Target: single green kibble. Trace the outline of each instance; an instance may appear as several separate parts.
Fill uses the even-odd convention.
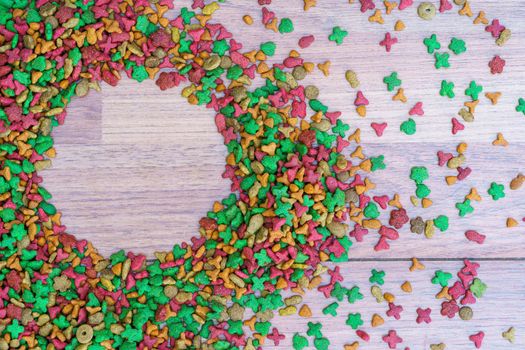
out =
[[[416,123],[413,118],[409,118],[409,119],[403,122],[400,126],[400,131],[401,131],[407,135],[412,135],[416,133]]]
[[[498,200],[505,197],[504,186],[503,184],[497,184],[496,182],[492,182],[490,188],[488,189],[488,193],[492,198],[494,200]]]
[[[434,52],[435,51],[440,49],[441,48],[441,44],[437,41],[436,34],[432,34],[431,37],[427,38],[424,39],[423,42],[426,47],[427,47],[427,51],[429,54],[433,54]]]
[[[452,274],[441,270],[437,270],[436,272],[435,270],[435,274],[431,281],[434,284],[438,284],[442,287],[446,287],[448,285],[448,281],[452,278]]]
[[[333,27],[331,36],[330,34],[329,36],[329,40],[332,41],[336,42],[337,45],[341,45],[342,44],[345,37],[348,36],[348,31],[342,29],[341,27],[337,26],[335,27]]]
[[[359,328],[360,326],[364,324],[363,319],[362,321],[361,314],[359,313],[350,313],[347,318],[346,323],[348,325],[353,329],[355,330]]]
[[[297,333],[295,333],[292,339],[293,349],[296,350],[302,350],[305,348],[309,346],[309,344],[307,338]]]
[[[441,83],[441,88],[439,94],[444,97],[454,98],[455,96],[455,94],[453,90],[455,86],[453,82],[448,82],[444,80]]]
[[[445,68],[449,68],[450,66],[449,60],[450,56],[450,54],[446,52],[441,54],[437,52],[435,54],[435,67],[436,69]]]
[[[449,227],[449,219],[448,217],[444,215],[441,215],[439,216],[433,220],[434,222],[435,227],[439,229],[442,232],[446,231]]]
[[[292,20],[288,18],[283,18],[280,23],[278,29],[281,34],[288,33],[290,33],[294,31],[294,26]]]
[[[265,55],[269,56],[273,56],[275,53],[276,48],[276,44],[274,42],[270,41],[268,42],[263,43],[260,45],[260,49]]]
[[[463,39],[452,38],[450,43],[448,47],[454,54],[458,55],[467,51],[465,41],[461,40]]]
[[[429,178],[429,174],[427,168],[423,166],[419,166],[421,167],[412,167],[410,177],[410,179],[416,182],[416,184],[420,184],[422,183]]]
[[[398,73],[396,72],[392,72],[390,76],[388,76],[384,77],[383,82],[387,85],[387,89],[388,91],[392,91],[397,87],[401,86],[402,81],[398,78]]]
[[[363,213],[365,217],[369,218],[370,219],[376,219],[380,214],[377,204],[373,202],[369,202],[367,206],[365,208]]]

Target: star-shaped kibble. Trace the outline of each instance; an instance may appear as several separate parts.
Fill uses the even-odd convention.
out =
[[[432,278],[431,282],[434,284],[438,284],[444,287],[448,285],[448,281],[452,278],[452,274],[441,270],[437,270],[436,272],[435,270],[435,276]]]
[[[444,80],[441,83],[440,95],[444,97],[454,98],[455,96],[455,94],[453,90],[454,88],[454,83],[452,82],[448,82]]]
[[[454,54],[458,55],[466,51],[465,41],[456,38],[452,38],[450,43],[448,47]]]
[[[465,95],[469,96],[473,99],[471,100],[478,100],[479,94],[483,91],[483,87],[481,85],[477,85],[475,81],[471,81],[468,88],[465,91]]]
[[[459,202],[455,205],[459,212],[459,216],[462,217],[463,217],[468,214],[473,212],[475,210],[474,209],[471,205],[471,201],[468,199],[466,199],[463,203]]]
[[[391,52],[391,48],[394,44],[398,43],[398,39],[394,37],[393,38],[389,32],[388,31],[385,35],[384,39],[380,42],[380,46],[384,46],[387,52]]]
[[[502,184],[498,184],[494,182],[492,182],[490,187],[488,191],[489,195],[491,196],[493,200],[497,200],[505,197],[504,189],[504,185]]]
[[[435,67],[436,69],[445,68],[449,68],[450,66],[449,60],[450,56],[449,53],[446,52],[441,54],[437,52],[435,54]]]
[[[387,85],[387,89],[388,91],[392,91],[397,87],[401,86],[402,81],[398,78],[398,73],[396,72],[392,72],[390,76],[388,76],[384,77],[383,82]]]
[[[437,41],[436,34],[432,34],[429,38],[425,38],[423,41],[424,45],[427,47],[427,51],[429,54],[433,54],[435,50],[439,50],[441,48],[441,44]]]
[[[338,26],[337,26],[332,29],[332,33],[333,34],[329,35],[329,40],[332,41],[336,42],[337,45],[341,45],[342,44],[345,37],[348,36],[348,31],[345,30]]]
[[[347,319],[346,324],[350,326],[351,328],[355,330],[359,328],[364,323],[361,317],[361,314],[359,313],[351,314],[353,313],[349,314]]]

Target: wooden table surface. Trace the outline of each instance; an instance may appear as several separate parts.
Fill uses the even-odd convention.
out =
[[[449,230],[430,239],[414,234],[405,226],[398,241],[392,242],[389,252],[373,252],[376,239],[372,234],[351,248],[351,261],[340,265],[347,287],[359,285],[366,299],[353,305],[342,303],[337,317],[323,316],[320,310],[334,300],[321,299],[316,291],[304,296],[314,311],[314,319],[321,322],[334,350],[358,339],[345,322],[348,312],[360,312],[373,339],[359,349],[386,349],[380,337],[394,328],[412,350],[429,349],[429,344],[444,342],[451,350],[474,349],[467,336],[482,329],[486,334],[483,349],[525,349],[525,212],[525,190],[509,191],[508,182],[520,171],[525,171],[525,117],[514,110],[519,96],[525,96],[525,0],[472,1],[473,13],[484,10],[488,19],[497,18],[512,31],[512,38],[503,48],[498,47],[482,25],[472,25],[473,18],[457,15],[457,8],[426,22],[416,16],[417,0],[411,8],[385,16],[385,25],[368,22],[368,15],[360,14],[359,5],[340,0],[319,0],[317,6],[305,13],[299,0],[275,1],[270,7],[279,16],[294,19],[295,31],[285,36],[262,28],[257,1],[226,2],[216,14],[217,21],[225,22],[247,51],[257,48],[261,42],[274,41],[279,45],[272,62],[282,61],[303,35],[314,34],[317,40],[310,48],[300,51],[305,60],[318,63],[331,59],[330,77],[325,77],[317,70],[303,82],[320,87],[320,99],[334,110],[342,110],[342,120],[361,129],[364,153],[369,156],[384,154],[387,169],[372,174],[377,186],[373,194],[400,194],[410,216],[420,215],[429,219],[445,213],[451,220]],[[50,169],[43,172],[45,186],[54,196],[53,202],[63,213],[63,220],[72,234],[92,241],[104,255],[122,248],[153,256],[153,251],[170,249],[173,243],[187,241],[197,233],[198,221],[211,208],[213,201],[223,199],[229,192],[229,182],[221,178],[226,150],[215,127],[212,110],[188,105],[176,89],[160,92],[152,81],[138,83],[124,78],[118,87],[103,86],[103,91],[72,102],[65,125],[54,131],[58,155]],[[439,301],[433,297],[440,290],[429,282],[435,269],[456,273],[465,256],[481,262],[480,277],[489,286],[485,296],[473,307],[475,315],[473,321],[449,320],[439,315]],[[384,316],[385,304],[377,304],[370,295],[368,278],[373,267],[387,272],[384,290],[394,293],[405,310],[399,322],[388,318],[384,326],[372,329],[369,322],[374,311]],[[476,120],[454,137],[450,131],[450,122],[466,99],[463,91],[473,79],[484,86],[484,92],[500,91],[503,95],[495,107],[483,95],[476,111]],[[455,171],[437,166],[436,151],[454,152],[456,144],[468,142],[467,163],[474,171],[467,180],[448,187],[443,179]],[[422,40],[435,32],[444,52],[452,36],[466,40],[468,51],[460,56],[450,55],[451,69],[435,70],[433,56],[426,53]],[[426,209],[412,207],[409,200],[415,189],[408,177],[410,168],[417,165],[427,165],[431,177],[428,181],[434,206]],[[358,117],[352,104],[356,93],[345,81],[344,73],[348,69],[356,70],[370,104],[366,118]],[[290,349],[293,332],[306,332],[306,320],[296,315],[273,319],[287,337],[276,349]],[[472,187],[477,187],[483,198],[472,214],[460,219],[454,206]],[[418,131],[413,137],[399,133],[399,126],[417,100],[424,103],[425,116],[416,118]],[[395,70],[403,82],[408,103],[394,102],[381,80]],[[490,75],[487,63],[497,53],[507,61],[504,75]],[[492,180],[506,185],[506,198],[494,202],[486,192]],[[335,25],[351,33],[339,47],[326,39]],[[415,324],[416,307],[431,307],[433,322],[428,325]],[[438,95],[442,79],[455,82],[456,98],[451,100]],[[388,30],[400,40],[388,55],[378,44]],[[485,244],[479,245],[466,240],[464,234],[470,228],[487,235]],[[409,258],[422,258],[428,269],[420,272],[408,273]],[[370,122],[388,122],[385,134],[380,139],[371,131]],[[516,327],[516,343],[510,344],[500,336],[510,325]],[[501,131],[510,144],[507,148],[490,145],[497,133]],[[398,286],[405,280],[412,281],[413,294],[404,294]],[[402,32],[393,32],[393,23],[401,18],[408,27]],[[504,223],[509,216],[518,219],[520,226],[510,229]],[[247,26],[241,20],[246,13],[255,19],[254,26]]]

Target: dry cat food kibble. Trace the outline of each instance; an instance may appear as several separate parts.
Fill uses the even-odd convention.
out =
[[[449,217],[437,213],[424,219],[403,206],[399,195],[383,194],[370,177],[373,172],[384,171],[389,163],[383,154],[368,156],[361,144],[361,130],[344,122],[342,113],[333,110],[320,99],[317,86],[301,84],[316,67],[293,49],[280,63],[271,64],[265,59],[278,55],[276,42],[265,40],[248,53],[230,31],[213,16],[223,2],[194,0],[191,7],[176,8],[171,1],[20,1],[0,0],[0,202],[0,349],[217,349],[260,349],[267,345],[332,349],[331,340],[323,334],[323,323],[308,322],[304,335],[288,336],[272,324],[273,318],[309,318],[320,312],[327,317],[346,315],[346,325],[360,340],[345,341],[344,349],[356,349],[372,340],[364,323],[378,328],[386,322],[382,315],[343,311],[343,303],[354,304],[365,298],[358,286],[347,287],[338,263],[349,261],[352,243],[375,237],[374,252],[389,250],[404,230],[431,237],[450,228]],[[108,257],[101,256],[90,242],[73,237],[61,222],[61,212],[52,204],[51,195],[42,185],[41,171],[49,167],[55,154],[53,130],[64,123],[70,99],[89,95],[89,90],[101,90],[100,83],[116,86],[123,74],[139,82],[152,79],[161,91],[181,86],[181,95],[192,105],[205,106],[212,111],[227,153],[223,177],[231,181],[231,194],[216,201],[200,222],[195,236],[148,261],[145,256],[121,250]],[[473,319],[472,304],[482,297],[487,287],[478,275],[479,264],[466,259],[457,276],[437,269],[430,283],[439,286],[440,311],[420,306],[415,323],[430,323],[434,317]],[[378,261],[369,278],[371,296],[384,308],[389,322],[407,317],[409,307],[387,289],[386,275]],[[410,136],[416,132],[416,119],[424,116],[423,103],[410,100],[396,71],[382,79],[395,100],[410,104],[409,118],[400,125],[400,131]],[[410,177],[416,184],[412,203],[432,211],[431,189],[424,182],[432,177],[426,166],[411,167]],[[295,31],[293,18],[279,17],[270,8],[272,0],[260,0],[263,27],[284,35]],[[438,153],[439,163],[458,173],[446,183],[464,180],[472,171],[465,164],[466,143],[459,144],[458,155]],[[436,69],[448,68],[451,55],[441,50],[435,33],[423,41],[429,54],[434,54]],[[464,93],[470,98],[458,116],[471,123],[482,86],[472,81]],[[485,23],[480,13],[479,20],[500,46],[508,41],[512,33],[496,19]],[[385,17],[372,0],[359,0],[356,7],[374,23],[385,24]],[[393,349],[403,343],[401,332],[385,328],[376,340]],[[473,212],[472,202],[481,199],[474,188],[456,207],[461,217]],[[358,115],[366,118],[369,101],[361,89],[352,98]],[[338,25],[326,36],[338,46],[354,36]],[[317,292],[330,300],[321,309],[308,306],[306,291]],[[413,0],[402,0],[398,3],[384,1],[386,16],[411,7]],[[438,11],[433,3],[420,3],[416,13],[425,20],[433,19]],[[505,198],[505,185],[492,181],[486,192],[495,201]],[[466,51],[465,41],[452,37],[448,49],[457,56]],[[389,53],[399,39],[386,31],[379,44]],[[454,83],[442,80],[440,95],[455,98]],[[505,61],[496,55],[489,65],[493,74],[502,73]],[[356,72],[349,70],[344,75],[353,90],[360,87]],[[482,244],[486,236],[470,229],[464,235],[470,240]],[[298,44],[303,50],[315,41],[313,34],[300,37]],[[485,333],[481,331],[468,337],[477,348],[481,347]],[[325,77],[330,75],[331,59],[316,64]],[[512,191],[519,189],[525,180],[521,173],[508,185]],[[419,291],[405,279],[398,287],[406,294]],[[378,137],[383,135],[387,122],[370,124]],[[462,15],[472,16],[469,3],[457,1]],[[414,257],[409,271],[423,270],[425,266]],[[253,29],[258,25],[249,14],[241,19]],[[449,11],[452,4],[440,0],[439,12]],[[316,0],[304,0],[304,11],[316,6]],[[516,111],[525,114],[525,100],[519,99]],[[502,335],[513,342],[513,327]],[[396,20],[395,31],[404,30],[404,22]],[[465,126],[453,118],[453,131]],[[497,145],[505,145],[503,134],[498,134]],[[485,94],[493,102],[500,96]]]

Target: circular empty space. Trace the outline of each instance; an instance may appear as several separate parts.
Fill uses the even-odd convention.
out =
[[[125,77],[117,87],[103,86],[101,94],[93,91],[86,97],[74,99],[69,107],[65,124],[54,130],[57,157],[53,161],[53,167],[43,172],[44,186],[53,196],[52,202],[62,214],[62,223],[67,226],[67,232],[81,239],[88,239],[104,255],[123,249],[152,256],[155,251],[167,251],[176,243],[186,242],[198,234],[198,220],[211,210],[214,200],[221,200],[230,193],[230,181],[222,178],[227,151],[214,123],[214,112],[202,106],[191,106],[180,95],[180,89],[160,91],[153,81],[136,82]]]

